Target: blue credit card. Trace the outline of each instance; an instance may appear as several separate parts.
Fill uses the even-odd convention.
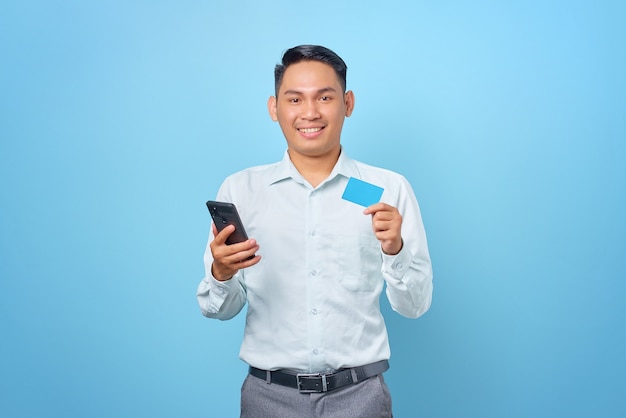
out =
[[[353,177],[350,177],[341,199],[347,200],[362,206],[367,207],[379,202],[382,196],[384,189],[380,187]]]

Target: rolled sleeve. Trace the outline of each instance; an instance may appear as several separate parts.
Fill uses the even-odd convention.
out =
[[[230,319],[237,315],[246,303],[246,290],[238,274],[229,280],[225,281],[219,281],[212,277],[204,277],[197,288],[197,300],[202,313],[206,317],[224,320]]]

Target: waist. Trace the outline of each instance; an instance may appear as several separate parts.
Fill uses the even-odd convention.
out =
[[[260,369],[250,366],[249,372],[251,375],[264,380],[269,384],[276,384],[297,389],[302,393],[318,393],[331,391],[349,385],[361,382],[382,373],[388,369],[389,365],[387,360],[382,360],[377,362],[356,367],[340,369],[329,373],[299,373],[289,370],[280,370],[272,371]]]

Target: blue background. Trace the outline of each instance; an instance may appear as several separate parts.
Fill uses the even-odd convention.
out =
[[[384,302],[392,346],[392,368],[387,374],[397,417],[614,417],[626,415],[625,269],[626,229],[626,7],[621,1],[314,1],[64,1],[4,0],[0,16],[0,417],[237,417],[239,389],[247,368],[237,359],[244,318],[221,323],[201,317],[194,294],[203,273],[202,257],[211,221],[203,202],[213,197],[225,176],[239,169],[280,159],[286,146],[279,128],[267,115],[266,100],[273,92],[273,68],[286,48],[303,43],[323,44],[337,51],[348,63],[348,85],[356,94],[356,110],[345,126],[343,144],[351,157],[400,172],[410,180],[421,204],[435,271],[434,304],[418,321],[401,318]]]

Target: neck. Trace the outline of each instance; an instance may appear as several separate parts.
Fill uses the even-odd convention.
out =
[[[289,155],[291,160],[295,167],[305,180],[310,183],[313,188],[315,188],[329,176],[336,164],[342,149],[338,149],[337,151],[327,155],[321,156],[307,156],[290,152]]]

